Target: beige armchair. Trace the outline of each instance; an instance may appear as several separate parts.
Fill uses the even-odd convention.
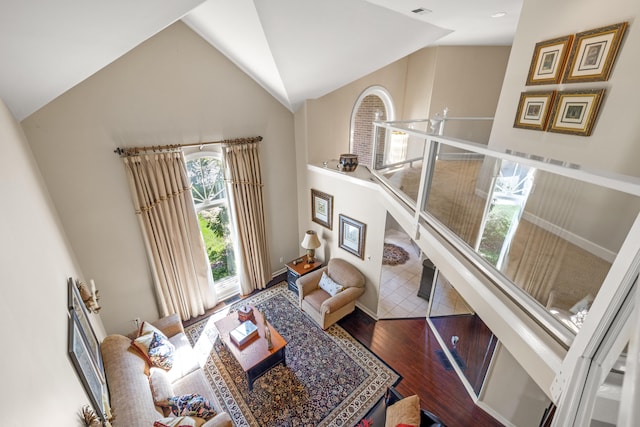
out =
[[[334,258],[329,261],[327,266],[314,271],[297,279],[296,283],[298,287],[300,308],[308,314],[321,328],[325,329],[355,309],[355,300],[365,292],[365,278],[358,269],[342,259]],[[332,280],[343,287],[344,289],[333,296],[318,286],[324,271]]]

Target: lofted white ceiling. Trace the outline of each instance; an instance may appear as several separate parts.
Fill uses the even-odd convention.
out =
[[[24,0],[2,3],[0,17],[0,95],[17,119],[21,120],[163,29],[180,19],[225,55],[293,112],[306,100],[319,97],[424,47],[439,45],[511,45],[523,0],[206,0],[111,0],[107,2],[93,2],[85,0]],[[490,18],[495,12],[507,12],[503,18]],[[429,11],[418,15],[410,11],[421,8]]]

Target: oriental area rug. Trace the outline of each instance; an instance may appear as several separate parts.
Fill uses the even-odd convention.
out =
[[[407,251],[401,247],[397,245],[389,243],[384,243],[383,250],[383,258],[382,265],[400,265],[405,263],[409,259],[409,255]]]
[[[339,326],[335,324],[323,332],[298,306],[297,295],[287,289],[286,283],[281,283],[243,300],[228,308],[184,329],[194,348],[205,362],[204,370],[220,404],[231,417],[235,426],[354,426],[384,394],[388,386],[394,385],[400,379],[399,375]],[[249,392],[246,376],[238,363],[222,342],[214,325],[215,321],[245,304],[256,307],[287,342],[286,353],[286,367],[281,364],[274,367],[254,382],[253,390]]]

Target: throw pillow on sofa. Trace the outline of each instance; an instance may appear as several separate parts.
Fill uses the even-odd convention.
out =
[[[148,322],[143,322],[137,338],[132,341],[132,344],[146,360],[149,365],[168,370],[173,366],[175,347],[163,333]]]
[[[175,416],[188,416],[201,418],[207,420],[213,417],[217,414],[215,410],[208,400],[204,396],[197,394],[188,394],[186,395],[170,397],[167,402],[167,405]]]
[[[386,412],[386,420],[385,427],[395,427],[402,424],[413,426],[420,426],[420,403],[418,395],[414,395],[405,398],[387,407]]]

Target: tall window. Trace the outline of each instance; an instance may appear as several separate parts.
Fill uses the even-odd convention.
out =
[[[187,173],[192,185],[192,193],[202,234],[215,283],[216,292],[219,299],[224,299],[239,292],[238,284],[236,276],[236,266],[233,237],[223,173],[223,166],[220,157],[210,154],[201,154],[187,159]]]

